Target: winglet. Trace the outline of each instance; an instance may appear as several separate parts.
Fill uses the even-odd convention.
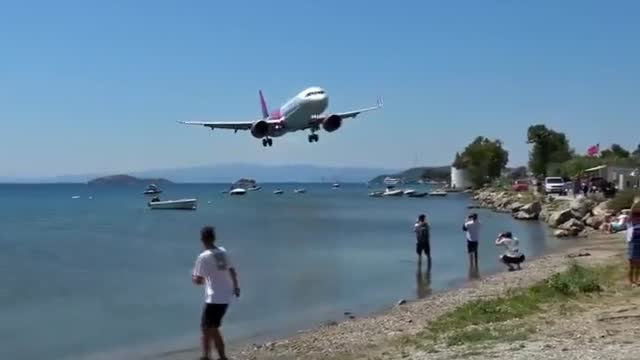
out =
[[[377,107],[381,108],[384,105],[383,100],[381,96],[378,96],[377,101]]]
[[[263,95],[262,90],[259,90],[259,95],[261,104],[262,114],[264,119],[269,118],[269,114],[266,102]]]

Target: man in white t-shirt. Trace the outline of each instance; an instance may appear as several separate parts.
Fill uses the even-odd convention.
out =
[[[215,245],[215,231],[213,227],[207,226],[201,230],[201,240],[205,250],[198,256],[193,271],[192,280],[195,285],[205,285],[205,304],[201,315],[202,347],[202,360],[210,360],[211,349],[210,344],[213,339],[220,359],[226,360],[225,347],[222,335],[219,329],[230,302],[233,296],[239,297],[240,293],[236,272],[229,259],[228,254],[224,248]]]
[[[467,247],[467,251],[469,255],[470,268],[477,269],[478,265],[478,245],[480,225],[477,213],[471,213],[468,217],[462,227],[462,230],[466,232]]]

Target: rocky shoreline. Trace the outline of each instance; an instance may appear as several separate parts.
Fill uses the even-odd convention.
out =
[[[536,220],[543,221],[554,230],[555,237],[583,237],[594,231],[598,230],[604,223],[607,215],[616,215],[608,208],[609,200],[599,200],[594,197],[587,197],[580,195],[574,198],[548,196],[500,190],[490,188],[477,191],[473,198],[477,205],[472,207],[486,208],[497,212],[510,213],[514,219],[527,221]]]

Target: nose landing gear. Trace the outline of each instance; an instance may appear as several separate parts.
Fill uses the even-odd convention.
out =
[[[319,138],[320,137],[316,134],[310,134],[308,137],[308,142],[310,143],[314,142],[318,142]]]
[[[271,147],[273,144],[273,142],[271,138],[263,138],[262,141],[263,147],[267,147],[267,146]]]

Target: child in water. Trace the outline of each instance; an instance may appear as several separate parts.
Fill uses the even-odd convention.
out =
[[[523,263],[525,259],[525,255],[520,252],[519,247],[519,243],[518,239],[513,236],[511,232],[505,232],[499,234],[495,242],[497,246],[501,246],[505,248],[504,254],[500,256],[501,261],[508,267],[509,271],[521,270],[521,263]]]

